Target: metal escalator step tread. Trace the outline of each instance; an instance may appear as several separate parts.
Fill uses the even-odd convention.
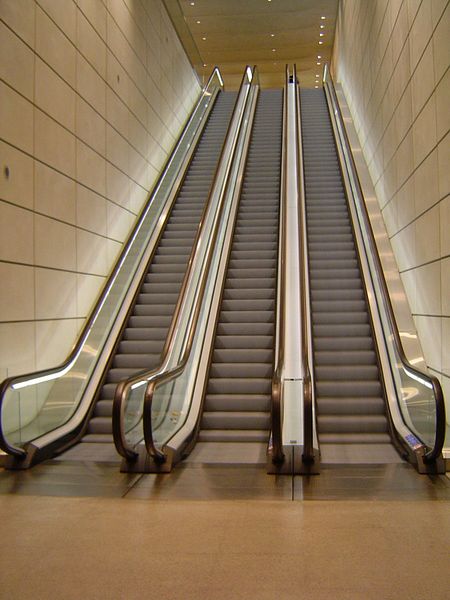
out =
[[[204,410],[209,411],[225,411],[229,410],[236,411],[269,411],[271,404],[271,394],[207,394],[205,397]]]
[[[228,430],[204,429],[200,431],[198,439],[199,442],[262,442],[267,443],[269,438],[269,432],[266,430],[244,430],[236,429]]]

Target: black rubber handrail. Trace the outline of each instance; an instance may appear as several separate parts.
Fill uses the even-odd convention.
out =
[[[164,462],[166,458],[165,454],[156,447],[153,434],[151,416],[153,393],[154,388],[164,381],[176,377],[184,368],[189,356],[201,307],[201,303],[206,285],[213,250],[217,233],[217,226],[214,230],[213,237],[208,249],[206,265],[203,269],[200,285],[200,292],[196,297],[193,315],[190,322],[187,341],[183,355],[176,367],[169,369],[168,363],[175,340],[175,336],[182,314],[181,310],[188,290],[188,284],[195,261],[198,242],[204,232],[205,224],[205,219],[212,201],[213,193],[233,122],[238,109],[239,93],[233,110],[209,192],[208,197],[192,248],[179,296],[161,357],[160,365],[150,371],[142,373],[120,383],[116,390],[113,406],[113,434],[116,447],[119,453],[129,461],[135,461],[138,455],[133,446],[128,443],[124,426],[124,417],[127,395],[132,386],[138,383],[146,385],[142,413],[145,444],[148,454],[157,462]],[[244,87],[248,74],[248,66],[242,78],[240,90]],[[216,224],[220,221],[220,215],[223,209],[223,194],[220,204],[218,217]],[[248,96],[241,112],[241,119],[244,114]],[[252,73],[252,82],[255,76],[256,66]],[[231,150],[234,156],[236,142]]]
[[[331,74],[328,71],[329,82],[326,82],[331,95],[336,117],[339,119],[341,127],[353,177],[357,184],[358,202],[362,209],[362,214],[364,221],[364,225],[368,233],[369,249],[374,259],[377,279],[380,284],[383,301],[385,305],[390,329],[397,354],[405,370],[413,373],[429,383],[434,394],[436,410],[436,430],[434,446],[424,454],[423,459],[425,463],[435,462],[441,455],[445,439],[446,424],[445,407],[441,384],[436,377],[423,372],[412,365],[406,357],[397,324],[389,292],[370,220],[365,202],[361,184],[352,153],[351,148]],[[429,447],[423,442],[424,447]]]
[[[282,413],[282,376],[284,365],[284,351],[285,329],[286,325],[284,315],[284,308],[286,300],[285,264],[286,260],[286,219],[287,173],[287,103],[289,79],[289,65],[285,67],[285,85],[283,103],[283,139],[280,194],[280,202],[283,206],[280,235],[281,241],[278,284],[280,289],[279,306],[275,307],[278,315],[278,336],[276,336],[278,347],[277,357],[272,378],[271,395],[271,418],[272,440],[271,459],[273,464],[282,464],[285,459],[282,440],[282,426],[283,422]]]
[[[2,422],[2,408],[6,391],[14,385],[33,379],[54,375],[68,368],[76,359],[80,353],[88,335],[109,292],[111,285],[118,273],[124,259],[129,251],[135,236],[140,227],[155,193],[158,189],[187,130],[201,101],[213,78],[217,75],[221,83],[222,81],[218,67],[215,66],[206,84],[198,101],[193,109],[180,134],[179,139],[171,154],[166,161],[160,175],[153,187],[146,204],[134,226],[122,251],[119,256],[113,269],[108,279],[108,283],[103,289],[91,313],[82,330],[74,347],[64,362],[57,366],[17,376],[8,377],[0,383],[0,449],[7,454],[20,458],[26,458],[27,451],[23,448],[10,444],[4,434]],[[60,428],[64,424],[58,424],[54,429]],[[170,217],[167,214],[166,221]],[[53,431],[49,430],[46,434]]]

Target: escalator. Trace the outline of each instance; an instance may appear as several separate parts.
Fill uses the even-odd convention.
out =
[[[279,206],[282,123],[282,90],[264,90],[259,94],[231,250],[218,320],[198,440],[190,459],[225,463],[236,461],[266,463],[266,452],[270,429],[270,406],[273,365]]]
[[[307,230],[315,385],[317,412],[317,426],[323,462],[396,462],[402,460],[393,448],[387,416],[383,385],[364,285],[355,245],[354,236],[325,95],[322,90],[302,89],[301,94],[301,112]]]
[[[168,221],[144,279],[103,381],[91,418],[79,445],[71,449],[61,456],[74,459],[101,456],[116,456],[112,438],[112,408],[115,390],[119,381],[126,379],[141,371],[152,369],[158,365],[180,290],[192,246],[208,195],[237,96],[235,92],[222,92],[218,96],[193,157]]]

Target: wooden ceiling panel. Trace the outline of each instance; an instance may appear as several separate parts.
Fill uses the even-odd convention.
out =
[[[312,86],[316,85],[316,74],[321,75],[324,63],[330,60],[333,43],[338,0],[163,0],[191,61],[201,78],[205,79],[215,64],[220,67],[227,89],[236,89],[239,85],[245,65],[258,65],[262,87],[278,87],[283,86],[285,63],[296,63],[301,85]]]

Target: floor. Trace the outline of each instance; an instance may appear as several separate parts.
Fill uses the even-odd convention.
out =
[[[123,599],[146,598],[162,600],[212,599],[381,600],[449,599],[450,584],[450,480],[444,476],[430,477],[417,474],[409,465],[323,466],[321,475],[308,477],[269,476],[261,469],[248,466],[219,467],[214,465],[184,464],[169,475],[131,475],[118,472],[117,463],[53,460],[23,472],[0,471],[1,548],[0,553],[0,599]]]

